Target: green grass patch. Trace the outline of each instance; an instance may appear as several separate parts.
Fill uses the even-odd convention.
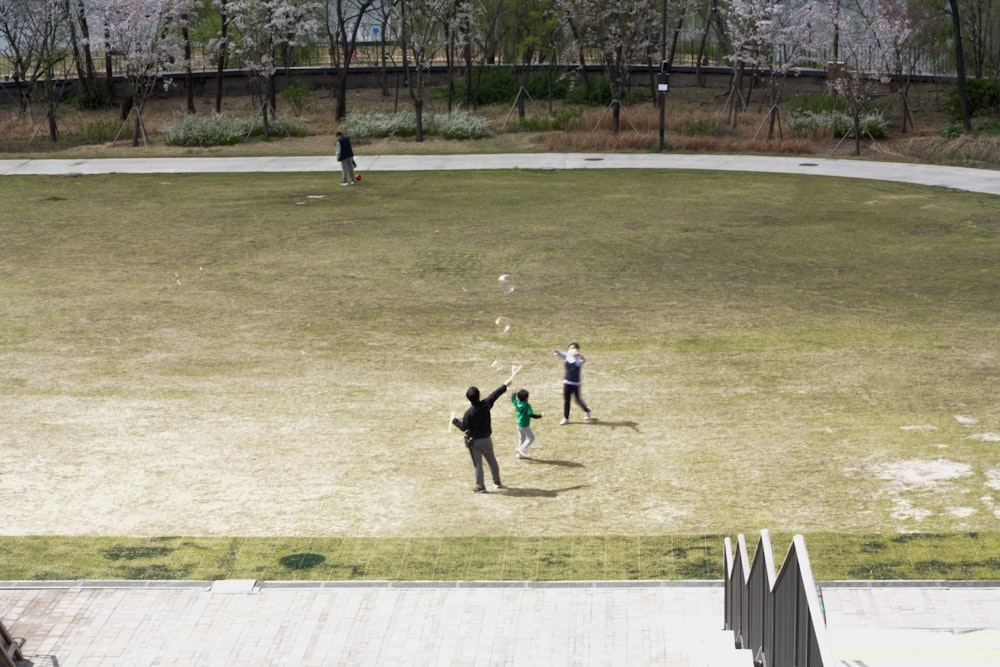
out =
[[[149,538],[103,537],[0,537],[0,580],[187,580],[254,579],[264,581],[479,581],[664,580],[711,580],[722,579],[723,535],[677,535],[663,536],[485,537],[441,538],[233,538],[177,537]],[[1000,567],[1000,532],[908,535],[854,535],[815,533],[806,539],[817,580],[994,580]],[[792,537],[782,535],[773,541],[779,566]],[[753,550],[756,536],[747,536]]]

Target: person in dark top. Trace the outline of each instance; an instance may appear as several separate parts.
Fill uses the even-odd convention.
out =
[[[338,131],[336,134],[336,159],[340,162],[342,170],[342,186],[355,185],[354,166],[354,155],[352,145],[349,137]]]
[[[553,354],[560,356],[564,360],[565,372],[563,400],[563,418],[560,424],[564,425],[569,423],[571,399],[575,398],[576,402],[582,407],[585,413],[585,420],[590,420],[592,416],[591,408],[583,401],[581,394],[582,374],[582,365],[586,362],[586,358],[581,354],[578,343],[571,342],[566,353],[559,349],[553,350]]]
[[[465,394],[471,405],[460,421],[456,418],[452,423],[466,434],[466,441],[474,464],[476,485],[472,491],[485,494],[483,459],[485,459],[490,468],[494,484],[496,489],[503,489],[498,462],[495,456],[492,438],[491,409],[498,398],[505,393],[512,380],[508,380],[505,384],[499,387],[486,398],[481,398],[479,389],[472,385]]]

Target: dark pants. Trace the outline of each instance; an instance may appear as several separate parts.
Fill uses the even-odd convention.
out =
[[[589,408],[583,400],[580,391],[580,385],[564,384],[564,418],[569,419],[571,400],[573,397],[579,405],[587,413],[591,412]]]
[[[494,484],[499,485],[501,484],[500,472],[498,463],[494,453],[494,447],[491,437],[474,439],[470,450],[472,456],[475,472],[476,486],[480,488],[484,488],[484,476],[483,459],[485,459],[490,468]]]

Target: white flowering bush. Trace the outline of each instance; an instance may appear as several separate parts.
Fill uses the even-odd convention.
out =
[[[348,115],[342,126],[344,132],[350,136],[360,138],[382,138],[392,136],[414,136],[416,132],[416,115],[411,111],[391,114],[379,112]],[[450,113],[425,113],[423,117],[423,130],[426,135],[434,135],[449,139],[473,139],[484,138],[492,135],[488,120],[462,111],[454,111]]]
[[[434,128],[441,137],[448,139],[473,139],[489,137],[491,133],[488,120],[474,116],[464,111],[456,111],[446,114],[432,114],[429,125]]]
[[[348,115],[342,125],[342,131],[349,136],[364,138],[382,138],[392,136],[412,136],[415,132],[415,115],[409,112],[395,113],[370,112],[368,113]]]
[[[160,129],[160,133],[168,145],[198,147],[229,145],[240,143],[244,141],[248,133],[249,126],[246,120],[228,118],[220,114],[207,115],[185,114],[175,121],[164,126]]]
[[[280,117],[268,118],[268,128],[270,135],[303,137],[308,134],[305,123],[300,119],[291,119]],[[252,136],[264,136],[263,120],[259,115],[254,123],[252,131],[248,133]],[[249,123],[245,126],[249,129]]]
[[[186,114],[161,128],[160,133],[168,145],[198,147],[231,145],[242,143],[249,136],[261,136],[263,132],[262,122],[259,116],[255,121],[229,118],[219,114],[208,115]],[[269,130],[272,135],[306,136],[307,130],[303,122],[297,119],[269,118]]]
[[[807,111],[792,112],[788,117],[788,121],[792,129],[804,134],[825,131],[831,131],[836,137],[853,136],[853,120],[849,114],[843,111]],[[863,113],[860,118],[860,125],[863,136],[870,136],[877,139],[886,138],[888,130],[888,122],[882,113],[877,111]]]

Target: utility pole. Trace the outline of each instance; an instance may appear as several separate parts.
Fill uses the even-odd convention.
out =
[[[657,87],[658,91],[659,113],[659,153],[665,151],[665,97],[669,87],[669,80],[670,76],[667,70],[666,50],[667,36],[667,0],[662,0],[661,27],[661,61]]]

